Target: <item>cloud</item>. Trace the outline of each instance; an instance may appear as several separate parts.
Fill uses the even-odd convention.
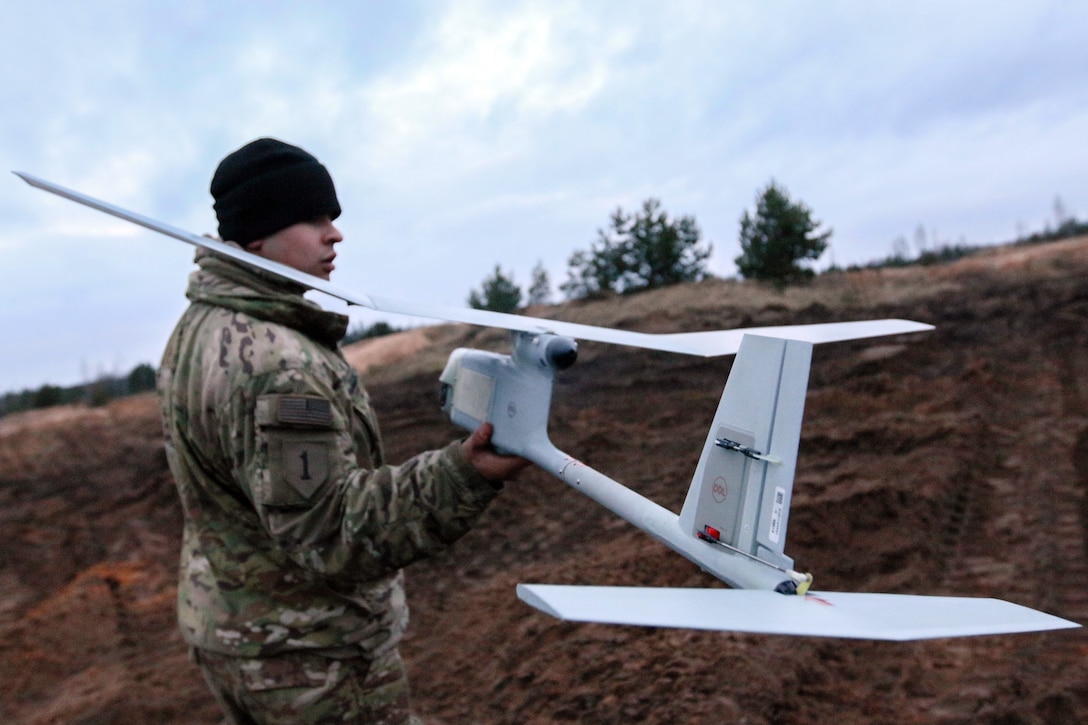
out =
[[[395,184],[402,169],[411,169],[410,181],[418,183],[421,175],[447,182],[452,174],[471,174],[495,165],[514,163],[532,154],[534,133],[558,115],[570,116],[584,110],[606,88],[612,74],[611,64],[629,44],[622,29],[607,29],[573,3],[500,5],[493,3],[472,2],[454,4],[417,44],[417,55],[367,84],[359,91],[369,119],[370,143],[366,145],[365,157],[382,176],[391,175]]]
[[[6,168],[25,170],[198,233],[215,229],[207,182],[222,155],[259,135],[277,136],[310,149],[332,169],[345,211],[340,221],[346,234],[336,283],[358,290],[456,304],[499,263],[522,281],[540,258],[559,280],[568,255],[588,245],[617,205],[631,210],[653,195],[674,215],[693,214],[715,247],[714,271],[731,274],[738,217],[769,178],[777,178],[832,228],[839,264],[887,253],[892,239],[922,224],[954,239],[998,240],[1023,219],[1032,229],[1047,217],[1056,194],[1079,217],[1088,212],[1085,184],[1088,44],[1082,42],[1088,6],[1062,0],[991,3],[956,0],[885,4],[787,2],[772,6],[699,0],[613,2],[442,0],[427,3],[349,2],[297,3],[193,2],[166,3],[46,1],[11,5],[1,28],[0,155]],[[100,320],[123,316],[106,293],[141,299],[140,316],[162,299],[160,328],[172,326],[192,251],[150,236],[127,239],[116,222],[37,192],[12,177],[0,199],[0,267],[8,269],[3,306],[26,313],[1,320],[9,339],[30,360],[42,330],[57,324],[55,300],[73,307],[71,339],[97,328],[103,338],[72,355],[111,362],[132,336],[76,316],[101,304]],[[36,376],[32,363],[18,373],[4,361],[5,380]]]

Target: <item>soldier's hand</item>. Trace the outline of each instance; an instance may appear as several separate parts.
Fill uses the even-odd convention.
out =
[[[517,456],[501,455],[497,453],[491,443],[493,428],[490,423],[484,423],[462,443],[462,448],[468,462],[484,477],[493,481],[503,481],[511,479],[531,464],[528,460]]]

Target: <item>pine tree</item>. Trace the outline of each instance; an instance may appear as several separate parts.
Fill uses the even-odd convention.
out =
[[[735,259],[740,274],[746,278],[769,281],[780,289],[791,283],[806,280],[814,275],[812,269],[801,266],[802,262],[818,259],[826,249],[832,231],[817,233],[820,222],[814,221],[808,207],[800,202],[792,202],[786,189],[772,180],[757,196],[757,207],[754,217],[745,211],[740,222],[740,242],[742,254]]]
[[[521,304],[522,292],[513,279],[512,275],[508,276],[503,273],[500,266],[496,264],[493,274],[484,280],[480,291],[472,290],[468,298],[468,303],[472,308],[509,313],[516,312]]]
[[[710,245],[700,246],[701,233],[693,216],[687,215],[671,221],[658,199],[645,200],[640,213],[626,214],[621,208],[612,213],[610,229],[598,229],[598,239],[589,251],[577,251],[568,262],[568,281],[559,287],[571,298],[591,297],[607,291],[627,293],[701,279],[706,276],[706,262],[711,252]]]
[[[538,261],[532,272],[532,281],[529,287],[527,305],[529,306],[547,304],[551,301],[551,285],[550,278],[544,266],[542,261]]]

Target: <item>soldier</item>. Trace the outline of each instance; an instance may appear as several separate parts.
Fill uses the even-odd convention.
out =
[[[491,426],[483,426],[464,441],[423,453],[396,467],[385,461],[376,417],[361,381],[339,350],[348,320],[303,298],[305,288],[261,270],[201,249],[186,294],[191,303],[168,341],[158,380],[167,455],[185,513],[178,596],[179,622],[194,659],[231,720],[237,723],[410,722],[407,678],[396,647],[408,622],[401,568],[444,548],[467,532],[506,481],[529,464],[523,459],[498,455],[490,445]],[[328,280],[334,268],[335,246],[343,238],[333,223],[341,211],[329,172],[306,150],[264,137],[229,154],[219,165],[210,184],[221,238],[256,254]]]

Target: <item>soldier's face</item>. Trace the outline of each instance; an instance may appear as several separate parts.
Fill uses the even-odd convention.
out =
[[[336,256],[334,245],[342,241],[342,235],[328,216],[321,216],[309,221],[294,224],[264,238],[253,242],[247,246],[248,250],[261,256],[287,265],[306,273],[328,280],[335,267],[333,261]]]

